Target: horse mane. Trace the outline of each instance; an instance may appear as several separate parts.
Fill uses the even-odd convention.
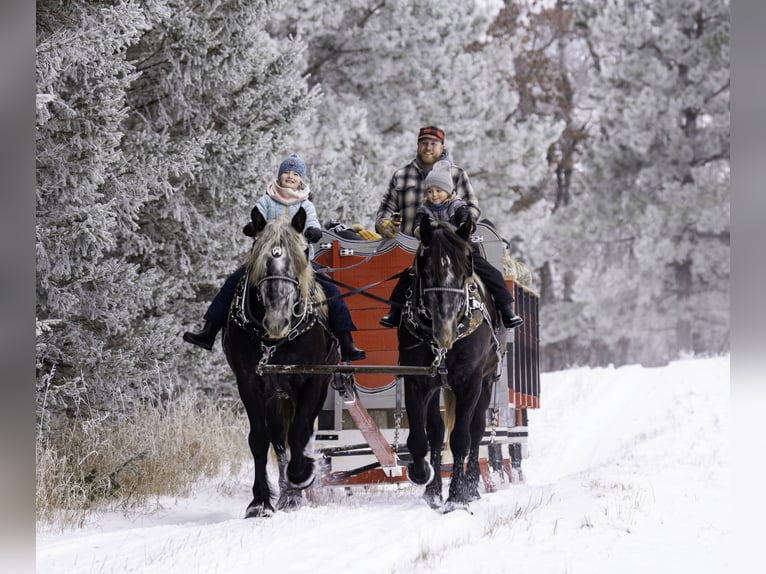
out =
[[[295,272],[304,300],[307,301],[312,295],[317,302],[321,302],[325,299],[324,290],[316,288],[316,281],[314,271],[308,260],[308,244],[305,238],[292,227],[290,220],[283,217],[279,217],[269,222],[259,234],[248,256],[246,265],[249,270],[249,279],[251,283],[256,283],[265,274],[265,267],[274,246],[281,246],[288,260],[290,266]],[[326,312],[326,305],[320,305],[320,309]]]
[[[438,282],[442,282],[446,279],[447,267],[441,263],[446,259],[450,261],[453,271],[465,277],[469,277],[473,274],[472,261],[470,256],[471,248],[469,244],[456,234],[454,226],[446,222],[432,222],[433,237],[426,248],[421,243],[420,252],[422,258],[426,251],[431,251],[427,258],[430,262],[431,268],[435,278]]]

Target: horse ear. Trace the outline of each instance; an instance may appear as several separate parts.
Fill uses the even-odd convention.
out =
[[[433,237],[431,222],[430,218],[424,217],[420,226],[420,237],[421,243],[425,246],[429,245]]]
[[[265,227],[267,223],[266,219],[263,216],[257,206],[251,210],[251,219],[255,235],[259,234]]]
[[[292,227],[300,233],[302,233],[304,229],[307,216],[305,209],[301,206],[292,219],[291,222]]]
[[[471,235],[475,229],[475,225],[470,215],[458,228],[456,231],[457,235],[465,241],[469,241]]]

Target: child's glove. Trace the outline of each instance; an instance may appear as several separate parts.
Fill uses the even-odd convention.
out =
[[[314,243],[318,242],[321,238],[322,232],[319,228],[313,227],[308,227],[304,229],[303,235],[309,242]]]

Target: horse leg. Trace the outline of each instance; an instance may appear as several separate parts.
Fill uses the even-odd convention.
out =
[[[442,492],[442,481],[441,472],[442,450],[444,443],[444,438],[445,426],[441,415],[439,402],[440,392],[433,393],[428,403],[427,411],[426,430],[430,451],[430,464],[434,471],[434,478],[426,487],[423,497],[431,508],[437,509],[441,508],[443,503]]]
[[[261,421],[254,425],[251,421],[251,429],[248,438],[248,442],[254,461],[254,481],[252,489],[253,499],[248,506],[245,513],[245,518],[270,516],[275,512],[270,499],[272,495],[267,473],[267,462],[269,443],[266,437],[265,425]]]
[[[407,465],[407,477],[410,483],[416,486],[427,486],[433,479],[435,474],[434,469],[425,458],[428,451],[428,443],[426,438],[425,425],[429,394],[433,394],[434,389],[428,389],[428,384],[421,379],[405,377],[405,406],[409,421],[409,432],[406,445],[413,460]]]
[[[467,508],[469,500],[466,484],[464,465],[471,443],[470,425],[480,393],[480,381],[474,385],[469,382],[463,385],[460,392],[453,388],[455,395],[455,423],[450,436],[450,446],[453,458],[453,465],[448,498],[445,508],[446,512],[460,508]]]
[[[276,510],[288,510],[300,507],[303,503],[302,492],[291,485],[287,477],[287,470],[289,459],[285,442],[285,427],[289,424],[287,420],[291,415],[292,406],[288,399],[279,399],[273,398],[268,401],[267,418],[268,437],[276,455],[279,474],[279,497],[276,504]]]
[[[316,477],[316,462],[309,452],[313,431],[313,420],[307,404],[305,393],[300,394],[304,396],[298,398],[296,411],[288,432],[288,442],[290,446],[291,457],[287,467],[287,481],[293,487],[301,490],[311,485]]]
[[[277,510],[283,510],[287,511],[296,509],[301,507],[305,502],[302,489],[294,486],[290,483],[286,476],[286,471],[288,464],[288,456],[283,446],[281,451],[277,453],[277,457],[280,471],[279,480],[280,492],[278,501],[276,506]]]
[[[468,502],[481,499],[478,489],[480,479],[479,450],[486,426],[486,414],[491,398],[491,386],[483,385],[482,392],[474,411],[470,426],[470,437],[471,443],[468,458],[465,479]]]
[[[254,465],[254,480],[252,490],[253,498],[246,509],[245,518],[265,516],[271,516],[274,511],[271,501],[272,495],[267,473],[267,465],[269,442],[267,434],[266,418],[262,395],[256,391],[255,384],[251,381],[238,379],[238,388],[241,399],[245,407],[249,422],[248,444],[253,457]]]

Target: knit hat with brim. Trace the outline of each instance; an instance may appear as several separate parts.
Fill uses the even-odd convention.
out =
[[[451,194],[453,193],[453,181],[451,173],[451,166],[449,162],[445,160],[440,160],[435,162],[431,170],[426,177],[424,182],[427,190],[430,187],[436,187],[445,191]]]

